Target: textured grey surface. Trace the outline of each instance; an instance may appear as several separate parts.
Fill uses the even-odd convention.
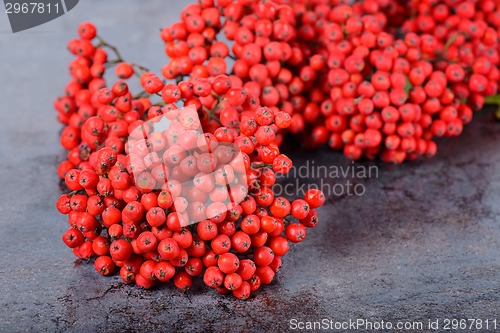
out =
[[[493,122],[491,113],[481,113],[460,138],[441,141],[437,158],[396,167],[381,165],[378,179],[360,180],[368,190],[363,197],[345,197],[329,201],[320,212],[321,224],[284,258],[284,265],[273,285],[263,288],[247,303],[220,296],[202,286],[196,286],[187,296],[169,285],[149,292],[123,285],[119,277],[106,278],[97,275],[91,265],[74,263],[73,254],[61,243],[60,236],[67,226],[65,220],[54,208],[54,203],[60,193],[55,169],[62,153],[58,145],[58,126],[52,107],[53,98],[62,91],[68,78],[66,66],[71,57],[65,52],[65,42],[74,36],[79,21],[91,20],[97,23],[103,35],[120,47],[125,58],[157,68],[165,62],[157,29],[177,17],[184,3],[179,1],[95,1],[83,1],[67,15],[36,29],[12,35],[4,13],[0,16],[0,331],[165,331],[286,331],[290,319],[313,320],[324,318],[343,320],[362,318],[373,320],[424,320],[444,317],[499,319],[500,299],[500,125]],[[297,166],[313,159],[319,165],[348,165],[340,154],[316,152],[294,156]]]

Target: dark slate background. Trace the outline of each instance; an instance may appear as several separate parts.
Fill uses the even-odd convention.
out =
[[[91,19],[98,25],[100,34],[121,48],[124,58],[159,69],[165,60],[158,29],[177,18],[186,1],[105,1],[87,0],[57,20],[25,32],[12,35],[5,13],[0,15],[0,331],[153,331],[286,331],[291,319],[307,320],[332,319],[339,321],[361,318],[386,321],[464,318],[499,319],[500,299],[499,277],[500,233],[500,124],[494,122],[492,112],[481,112],[460,138],[441,140],[438,156],[434,159],[397,166],[380,165],[379,179],[359,179],[355,181],[367,187],[363,197],[330,198],[320,213],[321,224],[310,232],[305,242],[294,247],[284,259],[284,265],[273,285],[264,288],[246,302],[220,296],[202,286],[196,286],[187,296],[169,285],[149,292],[123,284],[119,277],[105,278],[96,274],[92,265],[80,264],[59,239],[66,227],[65,218],[55,210],[54,203],[60,194],[56,169],[62,155],[58,142],[59,125],[52,107],[54,97],[62,92],[68,77],[66,66],[71,57],[65,50],[66,42],[75,35],[78,22]],[[297,166],[313,160],[318,165],[350,165],[339,153],[315,152],[300,154],[289,149]]]

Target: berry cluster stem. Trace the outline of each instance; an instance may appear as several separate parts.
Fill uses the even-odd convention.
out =
[[[103,38],[98,35],[95,37],[97,38],[99,42],[98,47],[104,47],[110,49],[115,54],[116,58],[116,59],[109,61],[108,60],[108,64],[113,65],[125,62],[124,58],[123,58],[118,49],[118,48],[105,41]],[[149,72],[150,70],[146,67],[142,65],[135,63],[131,63],[129,64],[138,69],[142,72]]]

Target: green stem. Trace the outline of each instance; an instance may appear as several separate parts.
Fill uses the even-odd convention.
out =
[[[182,75],[178,76],[177,76],[175,80],[177,85],[184,80],[184,76]]]
[[[219,95],[213,91],[212,90],[211,95],[218,100],[218,104],[217,102],[216,107],[218,106],[222,98],[223,97]]]
[[[251,167],[254,169],[258,169],[268,167],[272,167],[272,164],[260,163],[252,163]]]
[[[148,97],[151,95],[145,91],[143,91],[133,96],[133,99],[136,99],[144,97]]]
[[[122,62],[124,61],[123,58],[120,53],[116,47],[106,42],[102,37],[98,36],[95,37],[99,40],[98,48],[99,47],[106,47],[113,51],[115,54],[118,60],[119,60]]]
[[[144,66],[140,65],[141,64],[131,63],[131,65],[137,68],[142,72],[149,72],[150,70]]]
[[[447,51],[450,46],[456,41],[460,33],[461,32],[457,32],[449,38],[447,42],[444,46],[443,49],[443,53]]]
[[[489,104],[498,105],[500,106],[500,94],[497,95],[489,96],[485,98],[485,104]]]
[[[214,112],[206,107],[204,106],[203,105],[203,110],[207,112],[209,120],[214,120],[221,125],[223,125],[222,124],[219,118],[215,116]]]
[[[495,118],[496,116],[497,120],[500,120],[500,94],[496,94],[498,95],[489,96],[485,98],[485,104],[498,106],[497,107],[497,109],[495,113]]]

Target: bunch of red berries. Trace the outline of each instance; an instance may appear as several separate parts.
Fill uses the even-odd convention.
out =
[[[460,135],[465,124],[471,121],[474,111],[482,108],[485,98],[497,94],[499,77],[499,55],[498,30],[500,23],[500,0],[465,1],[457,0],[428,0],[424,1],[378,0],[353,1],[343,0],[286,1],[224,0],[202,0],[185,8],[179,21],[163,29],[161,34],[169,60],[161,72],[168,79],[189,76],[199,79],[231,72],[242,80],[244,89],[260,100],[261,104],[275,110],[282,110],[291,116],[288,132],[305,135],[306,145],[313,148],[327,143],[331,148],[342,150],[349,159],[380,157],[384,161],[399,163],[424,156],[431,157],[437,152],[435,137]]]
[[[182,290],[191,286],[193,276],[202,276],[207,285],[245,299],[262,284],[270,284],[290,244],[304,240],[306,229],[317,224],[316,210],[326,200],[321,190],[309,190],[303,199],[291,201],[273,194],[277,174],[287,174],[293,162],[279,150],[284,135],[300,135],[308,148],[327,145],[354,160],[365,158],[397,163],[436,155],[436,137],[461,135],[463,127],[488,100],[498,103],[498,92],[500,53],[500,0],[363,0],[200,0],[182,10],[181,20],[160,31],[169,61],[161,70],[162,78],[142,66],[124,61],[117,49],[98,37],[94,26],[86,22],[79,27],[79,37],[67,45],[76,58],[70,64],[71,81],[55,103],[60,122],[66,125],[61,136],[61,145],[69,151],[67,160],[60,164],[58,172],[71,192],[60,197],[56,207],[68,217],[70,227],[62,238],[80,259],[96,258],[95,267],[103,275],[111,274],[117,266],[124,281],[148,288],[157,283],[171,281]],[[144,91],[133,96],[126,79],[137,77]],[[104,73],[113,66],[118,80],[109,86],[104,79]]]
[[[318,221],[316,210],[326,199],[320,190],[309,190],[303,198],[291,202],[283,197],[275,197],[272,187],[278,174],[287,174],[293,162],[280,152],[281,132],[292,124],[290,115],[275,108],[262,107],[258,99],[244,88],[239,76],[219,74],[204,78],[194,76],[184,81],[168,84],[142,66],[125,62],[117,50],[97,36],[95,27],[90,23],[83,23],[78,30],[80,38],[69,42],[69,49],[75,56],[69,67],[72,78],[66,87],[65,94],[56,100],[55,105],[61,123],[65,125],[61,135],[61,145],[69,151],[67,159],[60,164],[58,172],[70,192],[62,195],[57,202],[57,209],[68,216],[69,228],[61,238],[79,259],[94,260],[95,269],[102,275],[109,275],[118,270],[123,281],[147,288],[171,280],[180,290],[191,287],[193,277],[200,276],[206,284],[222,294],[231,293],[241,299],[246,299],[263,284],[270,284],[291,244],[304,241],[307,228],[315,227]],[[144,91],[134,96],[125,80],[138,76]],[[103,76],[109,66],[114,66],[118,80],[108,87]],[[116,59],[108,59],[107,49],[111,50]]]

